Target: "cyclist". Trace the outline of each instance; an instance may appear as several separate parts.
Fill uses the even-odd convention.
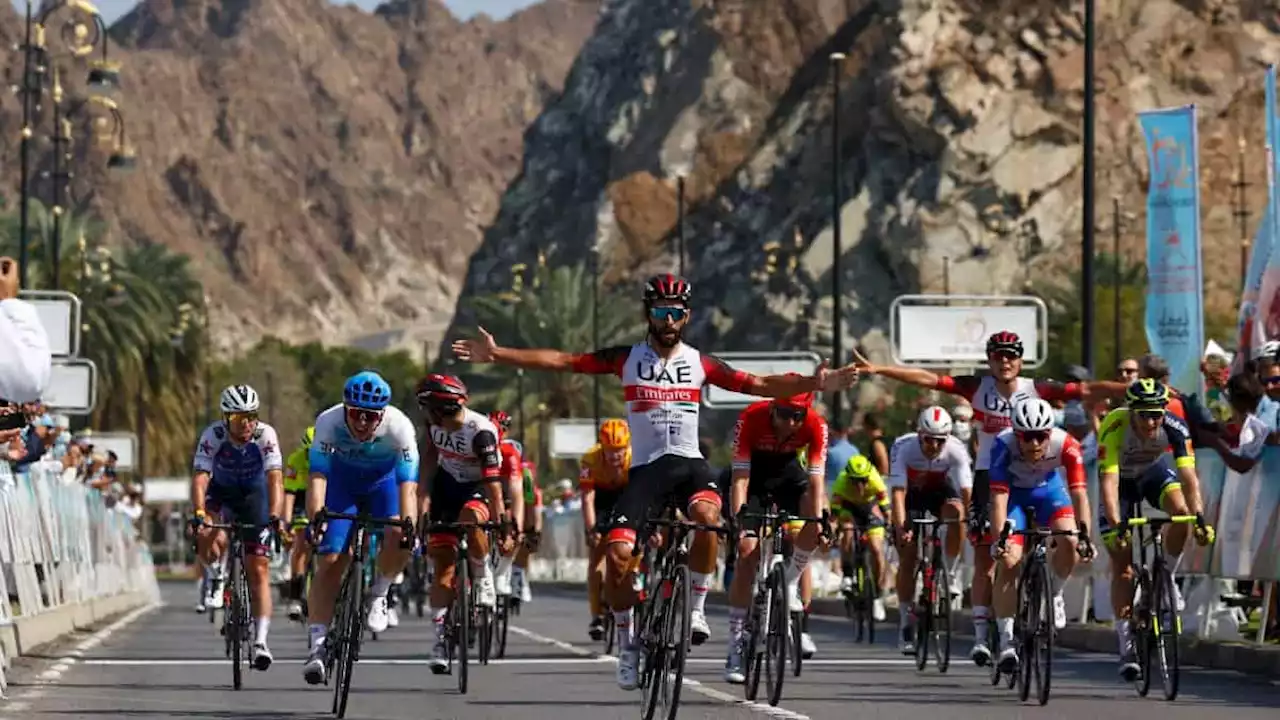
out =
[[[990,516],[993,530],[1003,528],[1007,519],[1015,530],[1025,530],[1031,525],[1026,513],[1031,512],[1037,525],[1059,530],[1079,529],[1087,544],[1087,530],[1091,518],[1082,450],[1078,441],[1064,430],[1055,427],[1055,410],[1046,400],[1021,397],[1012,408],[1012,427],[1001,432],[993,445],[990,472],[991,503]],[[997,662],[1001,672],[1010,673],[1017,667],[1018,657],[1013,635],[1014,615],[1017,610],[1017,569],[1022,559],[1023,536],[1012,536],[993,546],[992,553],[1002,561],[997,567],[994,598],[1000,647]],[[1060,629],[1066,626],[1066,613],[1062,591],[1077,562],[1077,537],[1066,536],[1055,539],[1052,564],[1057,580],[1052,601],[1054,626]]]
[[[224,418],[208,426],[200,436],[194,455],[191,500],[194,509],[192,523],[196,532],[197,555],[210,570],[206,594],[221,600],[222,556],[227,546],[226,534],[202,526],[210,514],[224,522],[238,521],[255,525],[257,529],[241,531],[246,554],[244,559],[255,623],[250,660],[255,670],[266,671],[274,659],[266,643],[272,610],[272,597],[268,561],[268,549],[271,533],[278,528],[283,502],[282,458],[275,429],[258,419],[259,395],[249,385],[232,385],[221,391],[219,406]],[[206,596],[206,604],[218,606]]]
[[[588,589],[591,618],[588,633],[592,640],[602,640],[604,629],[604,610],[603,593],[605,544],[601,540],[601,528],[607,524],[621,491],[628,484],[631,459],[631,432],[624,419],[606,419],[600,426],[597,443],[584,454],[580,461],[579,485],[583,518],[590,555],[588,563]]]
[[[992,659],[987,643],[993,571],[993,563],[989,549],[991,538],[986,512],[989,504],[988,472],[990,465],[990,452],[996,435],[1010,425],[1010,399],[1017,391],[1048,400],[1081,399],[1095,390],[1110,393],[1123,392],[1123,384],[1101,382],[1064,384],[1021,377],[1024,351],[1022,340],[1014,332],[1000,331],[987,338],[986,351],[989,375],[946,376],[915,368],[872,365],[854,351],[861,372],[880,375],[899,381],[964,397],[973,406],[973,424],[977,426],[978,448],[975,460],[975,482],[968,514],[971,542],[974,547],[975,570],[971,590],[975,643],[970,655],[975,664],[985,667]]]
[[[885,528],[891,505],[886,484],[867,456],[856,455],[851,457],[837,477],[832,493],[831,507],[840,525],[840,543],[842,579],[840,588],[842,593],[851,592],[853,585],[854,559],[852,555],[855,526],[863,529],[870,557],[870,572],[877,590],[872,610],[875,621],[884,621],[886,616],[881,590],[886,566],[884,542]]]
[[[505,412],[500,410],[489,413],[488,418],[498,431],[499,451],[501,459],[500,476],[505,482],[503,493],[505,510],[514,519],[517,539],[523,531],[525,517],[524,508],[523,477],[523,448],[517,441],[508,437],[511,425],[511,417]],[[510,550],[501,555],[494,573],[496,595],[510,596],[512,592],[512,574],[517,547],[513,544]]]
[[[522,467],[524,510],[524,527],[525,538],[516,552],[512,577],[513,583],[513,594],[526,604],[531,602],[531,590],[526,574],[531,555],[537,551],[538,543],[543,527],[543,498],[542,491],[536,480],[536,466],[530,460],[523,460]]]
[[[857,379],[858,369],[852,365],[829,372],[822,366],[814,377],[775,375],[762,377],[730,368],[722,361],[681,342],[690,319],[691,284],[672,273],[650,277],[643,291],[643,308],[648,331],[644,341],[630,346],[618,346],[583,354],[543,349],[517,349],[498,346],[491,335],[481,327],[480,338],[454,341],[453,352],[464,361],[507,364],[534,369],[595,374],[618,374],[622,380],[633,437],[631,479],[618,500],[607,536],[606,594],[615,616],[621,650],[616,677],[621,689],[636,689],[639,652],[632,638],[632,608],[637,598],[631,581],[635,570],[631,555],[638,531],[646,523],[651,509],[659,509],[667,499],[676,500],[692,521],[710,525],[719,525],[720,494],[709,466],[698,448],[698,420],[702,386],[707,383],[735,391],[770,397],[788,397],[809,391],[845,389]],[[709,637],[704,605],[716,565],[718,537],[712,532],[697,532],[691,549],[690,572],[692,582],[690,627],[693,645],[703,644]]]
[[[467,388],[458,377],[432,373],[421,380],[415,390],[419,405],[426,413],[429,435],[425,440],[418,502],[433,522],[486,522],[493,517],[505,518],[498,428],[486,416],[467,407]],[[442,674],[449,668],[449,651],[445,637],[445,617],[454,599],[454,572],[458,541],[458,533],[431,533],[427,538],[428,552],[433,562],[434,579],[430,594],[431,615],[435,630],[435,642],[429,664],[433,673]],[[476,528],[468,532],[470,570],[477,580],[473,583],[476,605],[492,608],[497,605],[493,569],[488,562],[489,540],[486,531]],[[498,547],[504,556],[514,548],[510,536],[505,536]]]
[[[888,484],[892,494],[892,511],[899,557],[896,585],[900,611],[900,652],[910,655],[915,652],[915,629],[913,612],[901,612],[914,606],[915,578],[917,555],[914,545],[914,530],[907,517],[929,513],[940,519],[962,519],[972,491],[972,476],[968,455],[962,443],[952,435],[952,421],[947,411],[939,406],[924,408],[918,418],[916,432],[904,434],[895,440],[890,451],[890,473]],[[960,533],[954,527],[948,531],[945,548],[949,570],[957,566],[961,550]]]
[[[752,512],[767,511],[770,497],[780,511],[809,516],[818,516],[825,504],[825,469],[829,427],[820,414],[812,410],[813,394],[807,392],[792,396],[753,403],[741,412],[735,428],[730,506],[735,514],[745,503]],[[738,542],[737,561],[729,591],[729,635],[724,680],[734,685],[745,682],[741,643],[760,557],[757,532],[760,522],[745,520],[741,526],[744,531]],[[805,604],[800,596],[800,578],[807,568],[821,533],[817,525],[809,523],[793,535],[793,554],[786,571],[791,612],[802,612]],[[807,446],[806,461],[802,466],[797,452]],[[810,638],[804,651],[811,655],[813,643]]]
[[[363,370],[344,381],[343,402],[322,412],[315,421],[315,438],[309,453],[308,515],[314,518],[321,509],[348,514],[364,511],[377,518],[397,519],[404,513],[413,518],[419,458],[414,424],[402,411],[391,405],[391,387],[377,372]],[[336,596],[350,557],[347,547],[352,528],[351,520],[328,520],[325,527],[312,527],[312,533],[320,537],[308,603],[311,653],[303,668],[304,677],[310,685],[325,683],[326,633],[334,612]],[[377,557],[378,570],[369,592],[371,598],[366,622],[371,632],[384,632],[388,626],[388,594],[394,579],[406,566],[410,553],[401,547],[403,528],[386,527]]]
[[[1215,530],[1205,522],[1194,455],[1187,425],[1168,410],[1169,389],[1152,378],[1142,378],[1129,385],[1126,395],[1126,407],[1114,409],[1103,419],[1099,432],[1099,485],[1102,497],[1101,537],[1110,554],[1111,596],[1119,645],[1121,675],[1128,681],[1135,679],[1140,670],[1130,633],[1130,607],[1133,577],[1132,552],[1119,525],[1122,518],[1136,516],[1143,500],[1171,515],[1196,514],[1195,538],[1203,546],[1214,541]],[[1176,575],[1188,537],[1187,525],[1171,524],[1165,530],[1164,546],[1170,571]],[[1176,607],[1181,610],[1182,598],[1174,585]]]
[[[309,468],[308,454],[314,439],[315,427],[311,426],[305,430],[299,446],[286,458],[284,478],[285,496],[283,517],[291,518],[291,528],[292,540],[290,552],[291,576],[288,593],[288,617],[294,621],[301,621],[304,615],[303,603],[309,551],[306,535],[303,531],[309,525],[306,513],[306,497]]]

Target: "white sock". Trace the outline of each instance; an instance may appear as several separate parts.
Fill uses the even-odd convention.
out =
[[[958,573],[962,558],[962,554],[959,554],[953,557],[944,555],[948,574],[953,580],[958,577]]]
[[[797,547],[793,552],[792,558],[793,570],[794,574],[798,577],[802,575],[809,563],[812,555],[812,550],[804,550]]]
[[[1115,621],[1115,628],[1119,645],[1121,655],[1128,649],[1128,645],[1130,629],[1130,620],[1119,619]]]
[[[713,575],[709,573],[690,572],[691,587],[692,593],[692,604],[691,611],[695,613],[705,613],[705,605]]]
[[[375,577],[370,591],[373,598],[386,598],[390,587],[392,583],[392,579],[379,574]]]
[[[497,564],[496,574],[501,577],[511,578],[514,567],[514,557],[501,556]]]
[[[327,625],[314,623],[308,626],[309,635],[311,648],[317,648],[324,642],[327,631]]]
[[[729,607],[729,634],[728,641],[731,648],[738,642],[744,628],[747,612],[747,608]]]
[[[1175,576],[1178,574],[1183,557],[1183,553],[1180,552],[1176,554],[1166,553],[1166,557],[1167,563],[1170,569],[1170,573]]]
[[[265,644],[267,638],[270,622],[270,617],[261,617],[256,619],[255,624],[255,644]]]
[[[633,609],[629,608],[623,611],[613,610],[615,622],[616,641],[619,649],[628,649],[632,647],[633,643],[632,631]]]
[[[1010,617],[1006,618],[996,618],[998,633],[1002,646],[1007,647],[1012,644],[1013,638],[1014,622],[1014,618]]]
[[[429,613],[432,619],[435,630],[435,635],[437,640],[443,639],[445,630],[445,626],[444,622],[449,608],[430,608]]]
[[[987,639],[989,618],[990,619],[990,606],[974,606],[972,615],[975,637],[979,643],[985,643]]]

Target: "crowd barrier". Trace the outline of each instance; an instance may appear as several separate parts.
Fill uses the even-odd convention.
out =
[[[1224,580],[1249,580],[1267,587],[1262,602],[1262,627],[1267,621],[1266,613],[1280,573],[1280,447],[1266,447],[1259,463],[1246,474],[1229,470],[1216,452],[1204,449],[1196,451],[1196,465],[1207,519],[1216,527],[1216,543],[1204,549],[1195,544],[1184,556],[1179,576],[1189,578],[1184,594],[1187,603],[1183,627],[1203,637],[1238,639],[1239,614],[1223,606],[1218,596]],[[586,546],[580,509],[551,507],[545,509],[543,543],[530,568],[532,579],[580,582],[586,578]],[[1076,622],[1090,617],[1102,620],[1113,620],[1109,592],[1109,562],[1096,527],[1101,512],[1096,462],[1086,468],[1094,520],[1091,530],[1095,546],[1100,549],[1091,565],[1080,568],[1065,589],[1069,618]],[[839,578],[826,563],[815,563],[815,596],[831,596],[837,593]],[[963,575],[966,587],[972,575],[972,550],[966,542]],[[891,547],[887,559],[892,566],[897,564]],[[1147,514],[1163,514],[1147,507]],[[717,573],[717,584],[723,573]]]
[[[0,483],[0,591],[6,602],[0,602],[0,629],[11,627],[25,619],[53,613],[69,606],[80,606],[129,593],[140,593],[150,602],[160,601],[150,550],[140,538],[132,520],[122,513],[107,507],[106,499],[97,491],[78,484],[62,483],[60,462],[35,463],[22,473],[5,473],[11,482]],[[13,651],[11,647],[0,667],[0,673]]]

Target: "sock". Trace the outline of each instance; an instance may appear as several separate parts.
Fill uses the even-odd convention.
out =
[[[809,564],[813,550],[805,550],[797,548],[793,551],[792,562],[796,576],[801,576]]]
[[[613,613],[615,621],[616,641],[619,649],[627,649],[631,648],[633,644],[632,637],[632,624],[633,610],[630,608],[620,611],[614,609]]]
[[[1171,574],[1175,576],[1178,574],[1183,557],[1183,553],[1180,552],[1176,554],[1166,553],[1166,558]]]
[[[962,554],[958,554],[953,557],[944,554],[945,562],[948,574],[950,578],[957,578],[962,559]]]
[[[449,608],[431,608],[429,612],[432,619],[435,631],[435,635],[437,640],[443,639],[445,628],[444,622]]]
[[[270,622],[270,617],[261,617],[256,619],[255,624],[255,644],[265,644],[267,638]]]
[[[388,592],[392,583],[391,579],[380,574],[375,577],[370,591],[373,598],[386,598]]]
[[[998,632],[1002,646],[1007,647],[1012,644],[1013,640],[1014,619],[1011,617],[1006,618],[997,618],[996,621]]]
[[[508,557],[504,556],[499,559],[497,565],[496,574],[501,577],[511,578],[514,567],[514,557]]]
[[[692,593],[692,604],[691,611],[694,613],[705,613],[705,605],[713,575],[709,573],[690,572],[690,576]]]
[[[990,606],[974,606],[972,615],[975,637],[979,643],[985,643],[988,635],[988,625],[990,617]]]
[[[310,645],[313,649],[318,647],[324,642],[328,627],[324,624],[313,623],[308,626],[308,630],[310,641]]]
[[[747,608],[729,607],[729,642],[731,646],[737,643],[743,631],[747,614]]]
[[[209,568],[212,578],[220,581],[224,573],[224,562],[220,559],[214,563],[210,564]]]

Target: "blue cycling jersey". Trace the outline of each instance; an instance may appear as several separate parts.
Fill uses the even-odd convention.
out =
[[[267,471],[282,469],[283,461],[276,432],[269,424],[259,423],[248,443],[238,445],[232,441],[225,422],[220,420],[208,426],[201,435],[195,451],[193,466],[195,472],[210,473],[211,485],[245,487],[265,484]]]
[[[370,441],[360,441],[353,437],[346,426],[344,405],[338,404],[324,411],[316,419],[314,440],[309,453],[310,473],[324,476],[332,482],[340,480],[348,484],[371,484],[392,473],[397,483],[418,482],[419,457],[415,429],[411,420],[396,407],[387,407],[381,422]]]

